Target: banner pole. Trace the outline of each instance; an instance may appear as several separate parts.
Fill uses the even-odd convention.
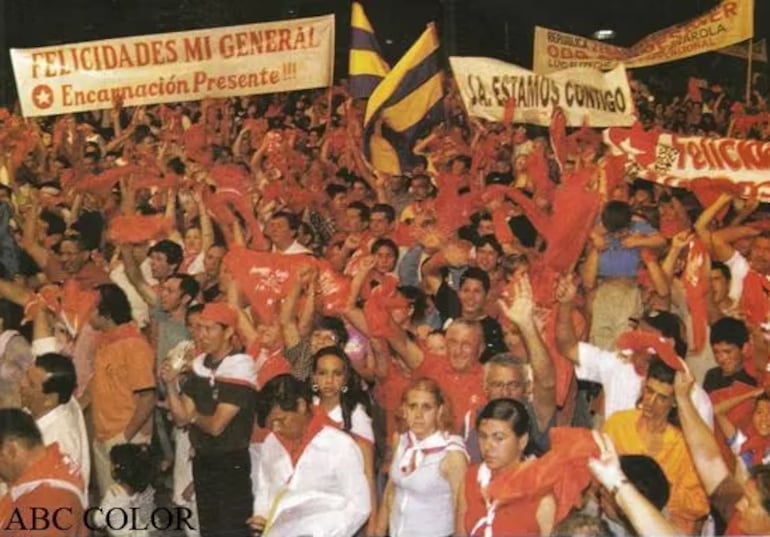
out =
[[[748,40],[747,72],[747,76],[745,97],[746,105],[750,105],[751,91],[752,63],[753,57],[753,37]]]

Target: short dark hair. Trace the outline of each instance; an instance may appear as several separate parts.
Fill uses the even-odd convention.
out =
[[[117,285],[113,283],[99,285],[96,290],[99,294],[99,299],[97,307],[97,311],[100,316],[110,319],[118,326],[132,321],[132,312],[130,304],[124,291]]]
[[[189,305],[185,313],[185,320],[188,321],[190,316],[196,314],[200,314],[204,310],[205,304],[200,303],[198,304]]]
[[[476,249],[481,248],[485,246],[490,246],[497,252],[498,256],[503,256],[504,252],[502,247],[497,239],[494,235],[484,235],[479,237],[474,241],[474,245]]]
[[[304,400],[309,409],[312,404],[312,393],[307,383],[289,374],[281,374],[273,378],[265,384],[259,394],[257,409],[258,424],[262,427],[267,427],[267,418],[273,408],[277,406],[286,411],[298,411],[298,400]]]
[[[153,479],[153,467],[149,444],[119,444],[112,447],[109,454],[114,478],[117,482],[125,484],[131,488],[133,492],[142,492],[150,485]]]
[[[391,250],[395,257],[396,261],[398,261],[399,255],[399,248],[393,240],[386,238],[379,238],[373,242],[369,252],[374,255],[379,248],[385,247]]]
[[[347,209],[354,209],[358,211],[360,219],[364,222],[368,222],[370,218],[370,210],[368,206],[362,202],[358,201],[354,201],[347,205]]]
[[[659,510],[663,509],[669,501],[670,493],[670,487],[668,479],[659,464],[651,456],[639,455],[620,455],[619,458],[622,471],[637,490]]]
[[[711,261],[711,270],[717,270],[725,277],[726,281],[730,282],[732,278],[732,275],[729,268],[725,263],[718,261]]]
[[[688,347],[686,339],[683,337],[684,325],[679,316],[671,312],[659,310],[651,310],[643,316],[642,321],[661,333],[664,338],[670,338],[674,340],[675,351],[679,357],[686,358]]]
[[[165,255],[168,264],[178,268],[183,259],[183,248],[177,243],[168,239],[163,239],[152,246],[149,250],[149,254],[156,253],[156,252]]]
[[[388,204],[382,203],[376,203],[372,208],[370,212],[370,216],[375,213],[380,213],[384,214],[389,223],[395,222],[396,214],[394,207]]]
[[[730,317],[723,317],[711,325],[709,339],[712,346],[719,343],[725,343],[734,345],[741,348],[749,341],[749,333],[745,323],[741,320]]]
[[[331,316],[324,316],[319,319],[314,328],[316,330],[326,330],[334,332],[337,347],[344,348],[348,341],[349,335],[347,330],[343,321],[337,317]]]
[[[188,296],[192,301],[196,298],[200,290],[200,286],[197,280],[191,275],[183,273],[174,273],[167,279],[178,279],[180,282],[179,286],[184,296]]]
[[[530,431],[530,418],[525,406],[521,403],[512,399],[504,398],[491,400],[482,410],[477,417],[475,423],[477,431],[483,419],[491,419],[505,421],[517,437],[521,437]]]
[[[608,232],[616,232],[628,228],[632,220],[632,210],[629,203],[613,200],[606,203],[601,214],[601,220],[604,227]]]
[[[62,234],[66,231],[66,224],[63,218],[54,212],[47,210],[43,210],[40,215],[39,218],[47,223],[48,227],[47,231],[47,235]]]
[[[46,353],[37,357],[34,364],[45,371],[48,375],[42,386],[43,394],[56,393],[58,397],[58,401],[60,405],[69,402],[74,391],[77,385],[77,377],[75,368],[72,360],[64,355],[56,353]]]
[[[756,465],[749,471],[754,481],[762,499],[761,502],[764,509],[770,517],[770,464]]]
[[[282,218],[286,220],[288,225],[291,230],[295,232],[298,230],[300,221],[295,214],[288,211],[277,211],[270,217],[271,221],[273,219]]]
[[[3,330],[18,330],[21,326],[24,315],[24,311],[22,307],[4,298],[0,298],[0,318],[3,322]]]
[[[486,293],[488,293],[491,287],[489,275],[484,270],[477,267],[468,267],[461,277],[459,284],[459,288],[461,288],[467,280],[476,280],[481,283]]]
[[[18,408],[6,408],[0,410],[0,446],[1,448],[7,439],[15,439],[21,441],[28,448],[43,445],[42,435],[32,416]]]

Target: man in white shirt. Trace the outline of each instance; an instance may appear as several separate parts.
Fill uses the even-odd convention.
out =
[[[627,358],[616,350],[610,351],[601,349],[588,343],[577,340],[572,323],[572,311],[575,292],[574,284],[563,279],[560,283],[557,292],[559,303],[557,313],[556,340],[560,353],[575,364],[575,373],[578,379],[595,382],[602,385],[604,392],[604,419],[608,419],[614,412],[636,408],[640,394],[650,356],[647,352],[636,352]],[[687,346],[682,334],[682,325],[678,317],[670,312],[654,311],[639,320],[639,329],[653,333],[673,341],[674,347],[678,356],[686,356]],[[692,393],[693,402],[704,420],[712,429],[714,423],[713,408],[708,396],[700,385],[696,385]]]
[[[352,537],[365,523],[371,511],[369,490],[364,471],[362,453],[353,439],[346,433],[331,425],[323,412],[314,413],[310,389],[305,383],[289,375],[279,375],[270,380],[261,391],[261,398],[265,403],[259,414],[260,425],[268,427],[271,431],[262,446],[258,470],[258,488],[254,503],[253,516],[250,520],[251,527],[266,536],[297,535],[309,534],[330,537]]]
[[[78,465],[87,490],[90,474],[89,445],[82,411],[76,399],[72,396],[76,386],[76,373],[72,360],[64,355],[53,353],[49,353],[36,357],[34,364],[26,372],[20,383],[21,401],[24,408],[31,414],[42,434],[44,445],[58,443],[61,453]]]
[[[299,226],[299,219],[293,214],[286,211],[281,211],[273,214],[266,226],[265,233],[272,243],[272,247],[271,251],[274,253],[282,253],[288,255],[294,255],[301,254],[312,255],[312,251],[301,244],[296,240]]]

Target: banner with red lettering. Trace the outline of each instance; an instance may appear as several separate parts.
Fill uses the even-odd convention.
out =
[[[575,68],[543,76],[515,65],[491,58],[469,57],[450,57],[450,63],[467,111],[471,115],[493,121],[503,121],[507,103],[513,98],[513,122],[549,126],[555,109],[560,108],[564,111],[568,126],[578,126],[587,125],[596,127],[627,126],[634,123],[634,106],[626,73],[622,64],[606,74],[594,69]]]
[[[330,86],[333,79],[334,49],[334,15],[321,17],[104,40],[27,49],[10,49],[23,115],[28,117],[70,113],[111,107],[117,99],[130,106],[289,91]]]
[[[717,6],[701,15],[686,22],[669,27],[649,35],[629,48],[620,47],[579,36],[541,27],[535,27],[533,58],[533,70],[542,74],[573,67],[590,67],[600,69],[610,69],[622,62],[629,68],[636,68],[664,63],[724,48],[753,37],[754,21],[754,0],[725,0]]]
[[[609,128],[604,131],[604,140],[615,154],[628,156],[627,174],[671,186],[687,188],[689,181],[703,178],[714,179],[726,179],[740,186],[742,196],[749,197],[758,195],[763,202],[770,202],[770,143],[755,140],[682,136],[667,132],[645,131],[636,125],[632,128]]]

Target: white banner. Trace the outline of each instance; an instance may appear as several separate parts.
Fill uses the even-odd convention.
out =
[[[69,113],[110,107],[117,98],[128,106],[278,92],[323,87],[332,85],[334,57],[334,15],[320,17],[105,40],[28,49],[11,49],[11,55],[22,112],[26,117]]]
[[[558,70],[575,67],[611,68],[622,62],[630,69],[664,63],[716,50],[750,39],[754,32],[754,0],[723,0],[719,5],[688,21],[658,31],[647,36],[628,49],[579,36],[541,27],[535,27],[533,58],[533,68],[536,72],[545,74]]]
[[[501,121],[509,98],[515,98],[513,122],[549,126],[554,109],[559,107],[564,110],[568,126],[578,126],[587,125],[596,127],[617,126],[629,126],[635,122],[632,97],[625,70],[622,64],[606,74],[594,69],[576,68],[562,71],[545,76],[536,74],[521,67],[494,59],[470,57],[450,57],[450,64],[467,110],[470,115],[493,121]]]
[[[762,202],[770,201],[770,143],[755,140],[682,136],[666,132],[643,131],[639,129],[610,128],[604,131],[604,139],[615,154],[624,154],[628,156],[628,173],[646,179],[673,186],[686,187],[689,180],[704,178],[726,179],[740,185],[743,189],[743,196],[750,197],[758,194]]]

